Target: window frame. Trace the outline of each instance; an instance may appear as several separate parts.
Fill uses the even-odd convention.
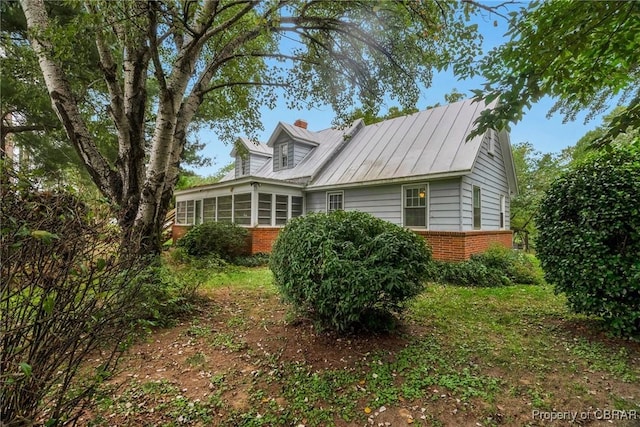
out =
[[[401,199],[402,215],[402,223],[404,227],[415,229],[429,229],[429,216],[430,194],[429,182],[424,182],[420,183],[402,185],[402,195]],[[407,206],[407,190],[412,190],[424,188],[425,195],[424,206]],[[424,208],[424,217],[425,215],[424,225],[407,225],[407,209],[412,209],[416,210]]]
[[[499,224],[501,230],[505,230],[506,228],[506,196],[504,195],[500,195],[499,203],[500,203]]]
[[[285,169],[289,167],[288,156],[289,158],[288,154],[289,148],[288,150],[289,143],[283,143],[280,145],[279,154],[279,165],[280,169]]]
[[[474,230],[482,230],[482,191],[480,186],[472,185],[472,225]],[[476,194],[478,195],[477,200],[476,199]],[[476,206],[476,201],[477,203],[478,206]]]
[[[339,210],[345,210],[344,195],[344,191],[328,191],[326,194],[326,212],[329,213]],[[340,207],[335,209],[331,209],[331,197],[333,196],[340,196]]]
[[[290,218],[289,213],[290,203],[290,199],[289,195],[276,193],[274,199],[274,225],[278,227],[282,227],[288,222]],[[279,209],[279,204],[281,207],[282,203],[285,203],[285,209]],[[286,202],[282,202],[282,198],[286,198]],[[284,217],[281,215],[284,211]]]
[[[195,211],[196,203],[195,205],[196,199],[190,199],[188,200],[176,201],[176,217],[175,221],[176,225],[193,226],[195,221]],[[180,204],[184,204],[184,221],[182,221],[180,209]],[[189,204],[191,204],[191,214],[189,218]]]
[[[243,176],[248,175],[250,170],[250,164],[249,160],[248,155],[242,156],[241,154],[240,159],[240,175]]]

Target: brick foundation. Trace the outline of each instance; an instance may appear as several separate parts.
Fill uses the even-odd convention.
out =
[[[417,234],[422,236],[431,246],[433,253],[433,258],[438,260],[453,261],[460,261],[468,259],[474,254],[482,252],[486,250],[493,244],[499,244],[509,248],[512,246],[512,233],[510,230],[488,231],[445,232],[444,232],[443,231],[416,231]]]
[[[269,253],[272,251],[272,247],[281,229],[278,227],[259,227],[254,228],[249,228],[250,236],[250,246],[252,254],[259,253]]]
[[[455,232],[429,231],[414,231],[426,240],[432,248],[434,259],[448,261],[462,261],[470,258],[472,254],[483,252],[493,244],[497,243],[509,248],[512,246],[512,232],[508,230],[492,231],[477,231]],[[275,227],[256,227],[248,229],[250,234],[248,241],[251,254],[260,253],[270,253],[274,242],[281,228]],[[173,238],[174,242],[181,237],[189,230],[189,226],[173,225]]]
[[[178,225],[174,224],[172,226],[172,235],[173,243],[175,244],[178,239],[182,237],[188,232],[191,227],[191,226]]]

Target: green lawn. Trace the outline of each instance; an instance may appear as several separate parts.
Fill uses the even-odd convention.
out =
[[[212,275],[201,290],[210,302],[201,312],[172,329],[155,331],[147,343],[133,348],[124,364],[123,387],[100,400],[91,420],[94,425],[170,425],[322,426],[331,425],[413,425],[436,426],[461,425],[548,425],[551,413],[575,413],[592,419],[593,425],[609,425],[604,410],[617,410],[616,418],[627,418],[637,410],[638,420],[612,420],[615,426],[640,424],[640,347],[637,343],[609,338],[599,331],[597,321],[568,313],[562,296],[555,296],[550,286],[517,286],[497,288],[471,288],[430,285],[405,314],[400,328],[394,334],[369,336],[365,334],[343,337],[314,331],[311,321],[292,317],[279,298],[267,268],[237,269]],[[162,351],[174,347],[178,350],[169,357]],[[144,363],[139,360],[139,354],[152,354]],[[138,365],[137,377],[125,374]],[[202,381],[186,381],[189,376],[202,376]],[[565,419],[553,425],[569,424]]]

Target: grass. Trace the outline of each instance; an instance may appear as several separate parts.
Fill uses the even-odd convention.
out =
[[[598,330],[597,321],[569,313],[563,297],[554,295],[550,286],[512,286],[496,288],[469,288],[432,285],[411,305],[403,320],[404,327],[393,336],[331,338],[336,348],[328,348],[310,330],[310,324],[287,325],[285,307],[281,305],[268,268],[238,268],[209,276],[202,291],[218,305],[206,317],[189,320],[180,335],[196,346],[181,366],[206,374],[209,380],[206,397],[186,397],[177,380],[146,381],[130,380],[120,394],[104,399],[92,420],[93,425],[110,425],[116,418],[123,424],[144,420],[147,425],[214,425],[249,426],[296,425],[314,426],[379,424],[436,426],[456,424],[485,425],[538,425],[531,415],[532,411],[588,411],[592,408],[606,408],[640,413],[640,347],[636,343],[608,338]],[[304,342],[296,354],[286,353],[286,344],[297,345],[296,341]],[[296,355],[316,351],[306,360]]]

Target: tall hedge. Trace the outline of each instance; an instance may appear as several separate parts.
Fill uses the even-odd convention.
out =
[[[619,145],[592,156],[581,165],[565,174],[552,185],[542,202],[537,220],[540,231],[537,250],[547,281],[554,284],[557,292],[565,293],[571,308],[576,312],[601,316],[613,332],[620,335],[640,335],[640,138],[632,144]]]
[[[371,325],[370,320],[391,319],[385,314],[401,311],[408,299],[417,295],[423,290],[423,282],[432,254],[423,239],[410,231],[362,212],[349,212],[337,211],[329,214],[310,214],[290,221],[280,234],[274,245],[270,265],[274,275],[276,284],[284,298],[298,309],[305,312],[325,327],[339,331],[345,331],[359,324]],[[375,326],[384,327],[389,325],[383,322]]]

